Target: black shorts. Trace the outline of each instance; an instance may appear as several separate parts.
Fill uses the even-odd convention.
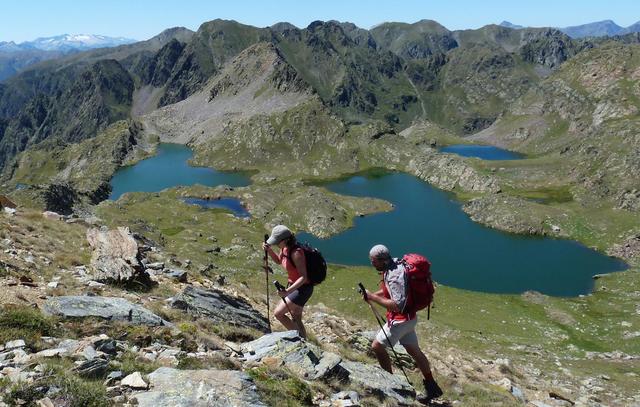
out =
[[[305,305],[311,296],[313,292],[313,288],[314,288],[312,284],[305,284],[287,296],[286,298],[293,303],[301,307]]]

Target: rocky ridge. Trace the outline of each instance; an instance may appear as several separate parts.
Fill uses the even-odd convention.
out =
[[[158,135],[163,141],[185,143],[189,142],[197,144],[206,139],[211,139],[233,121],[256,115],[279,112],[300,104],[311,97],[309,90],[299,79],[293,69],[285,63],[272,44],[262,43],[251,47],[241,53],[205,85],[202,90],[185,100],[158,110],[142,118],[147,132]]]
[[[113,48],[83,52],[40,65],[14,77],[0,88],[0,120],[10,122],[3,129],[2,158],[3,166],[24,149],[45,139],[54,138],[63,143],[74,143],[91,137],[114,121],[147,114],[160,107],[172,105],[202,91],[214,76],[220,75],[227,63],[257,44],[268,44],[275,47],[285,62],[279,77],[298,76],[297,86],[311,87],[327,107],[347,121],[383,120],[400,130],[416,119],[428,119],[458,131],[472,132],[489,126],[505,107],[566,60],[586,49],[600,44],[572,40],[555,29],[513,29],[489,25],[478,30],[450,31],[434,22],[424,21],[413,24],[387,23],[368,31],[347,23],[315,21],[303,30],[286,24],[271,28],[256,28],[232,21],[214,20],[203,24],[196,33],[180,28],[170,29],[147,41]],[[76,77],[82,77],[82,86],[73,85]],[[474,101],[488,99],[491,103],[479,105]],[[29,140],[27,144],[20,142],[26,135]]]

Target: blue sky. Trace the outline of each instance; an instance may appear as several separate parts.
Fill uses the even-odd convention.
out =
[[[150,38],[168,27],[183,26],[195,30],[203,22],[218,18],[233,19],[243,23],[262,27],[281,21],[287,21],[304,28],[312,21],[333,19],[352,22],[366,29],[385,21],[415,22],[421,19],[434,19],[450,29],[477,28],[490,23],[498,23],[504,20],[527,26],[569,26],[610,19],[622,26],[628,26],[640,20],[640,0],[582,0],[538,0],[534,1],[478,0],[444,0],[370,1],[352,0],[295,1],[203,0],[102,0],[98,1],[44,0],[25,0],[17,1],[5,0],[0,3],[0,41],[12,41],[20,42],[51,35],[86,33],[128,37],[140,40]]]

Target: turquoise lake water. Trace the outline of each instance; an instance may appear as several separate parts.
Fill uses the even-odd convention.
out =
[[[473,157],[485,160],[515,160],[524,158],[521,154],[493,146],[483,145],[451,145],[439,149],[440,152],[451,153],[466,157]]]
[[[368,252],[374,244],[385,244],[397,258],[405,253],[414,252],[423,254],[431,261],[434,279],[443,284],[460,288],[486,292],[517,293],[532,290],[555,296],[573,296],[589,293],[593,287],[593,275],[623,270],[627,267],[624,262],[604,255],[573,241],[549,238],[525,236],[505,233],[474,223],[461,209],[461,204],[453,200],[450,195],[431,186],[410,175],[395,173],[376,177],[357,176],[327,185],[328,189],[341,194],[382,198],[394,204],[394,211],[355,218],[355,227],[328,239],[320,239],[307,233],[299,233],[298,238],[318,248],[329,262],[350,265],[369,265]]]
[[[299,238],[319,248],[329,262],[351,265],[368,265],[368,250],[376,243],[386,244],[397,257],[408,252],[421,253],[430,259],[435,280],[446,285],[483,292],[517,293],[533,290],[556,296],[574,296],[590,292],[593,287],[593,275],[626,269],[626,263],[599,253],[573,241],[509,234],[490,229],[473,222],[461,209],[461,205],[448,194],[432,187],[409,174],[386,173],[375,176],[357,176],[325,185],[328,189],[341,194],[382,198],[394,204],[394,211],[356,218],[354,227],[329,239],[319,239],[310,234],[300,233]],[[251,183],[245,174],[220,172],[207,168],[190,167],[186,162],[193,154],[188,147],[169,144],[159,144],[158,155],[117,171],[112,180],[113,191],[110,199],[116,199],[125,192],[138,191],[156,192],[173,186],[199,184],[213,186],[224,184],[232,186],[243,186]],[[206,201],[186,198],[187,203],[230,209],[237,216],[249,216],[241,204],[233,198]]]
[[[187,162],[193,155],[192,150],[187,146],[175,144],[162,143],[158,145],[156,156],[141,161],[132,166],[124,167],[117,171],[111,181],[112,191],[109,199],[116,200],[124,193],[133,191],[148,192],[157,192],[167,188],[181,185],[186,186],[198,184],[207,186],[228,185],[233,187],[246,186],[250,184],[250,178],[244,174],[235,172],[223,172],[203,167],[191,167]]]

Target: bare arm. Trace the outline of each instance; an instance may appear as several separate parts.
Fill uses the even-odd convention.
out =
[[[277,264],[281,264],[281,254],[276,254],[273,250],[271,246],[266,243],[263,243],[263,249],[266,250],[269,255],[273,261]]]
[[[367,300],[374,302],[384,307],[389,311],[395,312],[399,312],[399,307],[392,299],[388,299],[382,296],[382,289],[375,293],[370,293],[367,289]]]

